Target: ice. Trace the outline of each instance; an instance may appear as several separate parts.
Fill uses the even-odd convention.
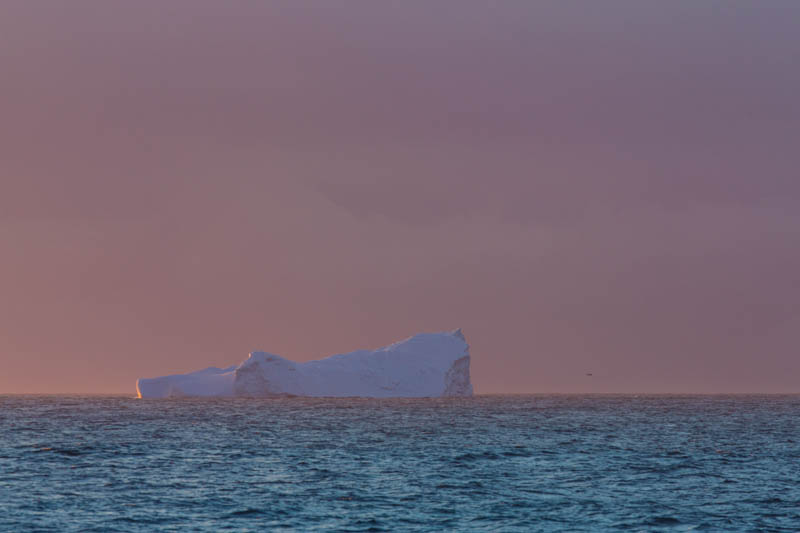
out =
[[[240,365],[221,369],[213,367],[191,373],[138,379],[137,391],[140,398],[159,398],[193,396],[241,396],[264,397],[295,396],[330,397],[418,397],[471,396],[473,392],[469,373],[470,360],[469,347],[462,332],[458,329],[452,332],[422,333],[383,348],[372,351],[362,350],[302,363],[293,362],[280,356],[264,352],[254,352]]]

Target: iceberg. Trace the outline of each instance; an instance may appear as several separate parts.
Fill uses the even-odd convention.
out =
[[[301,363],[294,362],[274,354],[263,352],[252,352],[243,363],[225,368],[209,368],[191,373],[139,379],[137,383],[138,398],[203,397],[275,397],[296,396],[319,397],[436,397],[471,396],[473,392],[470,376],[470,361],[469,346],[460,328],[452,332],[422,333],[374,351],[362,350]]]

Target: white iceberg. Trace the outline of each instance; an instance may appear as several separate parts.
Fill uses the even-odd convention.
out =
[[[469,347],[460,329],[451,332],[423,333],[374,351],[362,350],[301,363],[297,363],[271,353],[253,352],[241,365],[220,369],[214,367],[190,373],[153,378],[142,378],[137,381],[137,393],[140,398],[161,398],[191,396],[230,396],[263,397],[298,396],[323,397],[422,397],[471,396],[473,392],[470,376],[470,360]]]

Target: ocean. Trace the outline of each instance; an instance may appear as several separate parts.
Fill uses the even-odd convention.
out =
[[[442,399],[191,399],[147,400],[109,396],[0,396],[0,531],[114,532],[191,531],[790,531],[800,530],[800,396],[675,396],[527,395]]]

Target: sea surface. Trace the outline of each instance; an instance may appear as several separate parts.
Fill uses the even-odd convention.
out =
[[[689,531],[800,531],[800,396],[563,396],[484,396],[462,399],[384,400],[360,399],[196,399],[142,400],[126,397],[0,396],[0,531],[123,531]]]

